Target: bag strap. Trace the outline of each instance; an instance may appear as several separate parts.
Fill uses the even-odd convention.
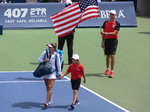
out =
[[[55,52],[54,56],[55,54],[55,65],[57,71],[57,52]],[[51,54],[49,58],[48,55],[48,49],[46,49],[46,57],[50,59],[51,58]]]
[[[48,51],[46,49],[46,55],[48,59]]]
[[[46,57],[50,59],[52,57],[50,56],[52,55],[48,56],[48,50],[46,50]]]
[[[55,62],[56,72],[57,70],[57,52],[55,52]]]

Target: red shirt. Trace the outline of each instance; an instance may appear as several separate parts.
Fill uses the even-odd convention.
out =
[[[81,78],[84,73],[84,69],[83,65],[79,64],[70,64],[70,65],[67,70],[68,73],[72,72],[71,73],[71,79],[76,80],[80,78]]]
[[[112,22],[108,20],[106,21],[105,21],[102,27],[104,30],[104,32],[114,32],[114,30],[118,30],[119,32],[120,27],[120,23],[116,21]],[[114,35],[104,35],[104,38],[107,39],[116,39],[118,36],[118,32]]]

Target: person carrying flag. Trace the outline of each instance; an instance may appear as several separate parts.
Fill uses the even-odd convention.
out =
[[[65,39],[67,43],[68,57],[68,64],[71,64],[72,62],[71,58],[73,54],[73,45],[74,35],[75,29],[73,29],[70,33],[62,37],[58,37],[58,49],[63,50],[64,45],[65,43]],[[65,6],[67,7],[71,5],[72,3],[72,1],[70,0],[63,0],[64,3],[65,1]]]
[[[66,7],[66,8],[55,14],[51,16],[50,17],[54,25],[54,29],[56,34],[57,35],[59,40],[58,41],[58,49],[62,50],[62,48],[64,44],[65,38],[69,38],[67,44],[69,44],[68,46],[68,50],[70,50],[70,52],[68,52],[68,58],[69,56],[68,62],[69,60],[68,64],[72,63],[71,62],[71,56],[73,52],[72,46],[73,47],[74,30],[76,26],[83,21],[87,20],[88,19],[99,17],[99,9],[97,0],[81,0],[71,5]],[[66,4],[67,3],[71,4],[70,3],[68,0],[66,0]]]

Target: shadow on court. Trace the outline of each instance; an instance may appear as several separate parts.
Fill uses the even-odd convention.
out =
[[[139,32],[137,33],[144,34],[148,34],[149,36],[150,32]]]
[[[12,107],[16,107],[24,109],[28,109],[37,108],[43,108],[43,107],[42,103],[32,102],[19,102],[21,103],[16,103],[12,104]]]
[[[105,73],[92,73],[90,74],[86,74],[87,77],[109,77],[106,75],[103,74]]]
[[[15,79],[18,80],[24,80],[31,81],[35,80],[39,81],[43,81],[43,79],[39,78],[29,78],[19,77]]]
[[[12,107],[16,107],[24,109],[27,109],[38,108],[42,110],[43,110],[47,109],[43,107],[43,103],[31,102],[19,102],[21,103],[16,103],[12,105]],[[61,108],[64,109],[69,109],[69,105],[62,105],[52,106],[52,105],[48,108],[61,109]]]
[[[35,65],[39,65],[41,63],[37,62],[30,62],[30,64]]]

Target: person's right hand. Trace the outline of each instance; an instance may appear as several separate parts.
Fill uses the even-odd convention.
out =
[[[104,44],[101,44],[101,47],[104,48]]]
[[[51,59],[48,58],[43,61],[46,62],[47,62]]]

